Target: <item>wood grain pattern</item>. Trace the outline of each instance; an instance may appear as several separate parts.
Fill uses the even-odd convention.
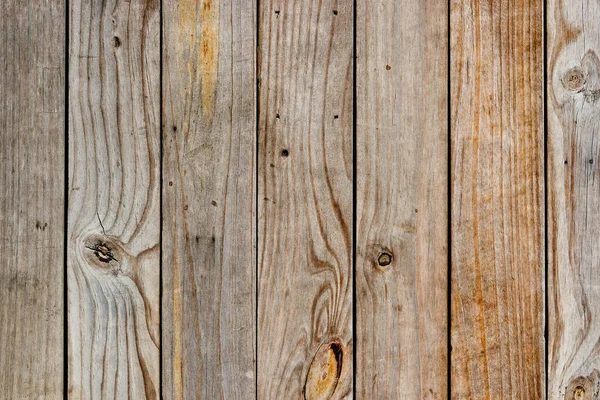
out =
[[[447,64],[447,2],[436,0],[409,0],[405,1],[381,0],[374,2],[362,0],[357,5],[357,186],[356,338],[357,399],[444,399],[447,393],[447,292],[448,284],[447,195],[448,191]]]
[[[164,2],[163,105],[163,303],[163,395],[165,399],[251,399],[255,397],[255,272],[256,214],[255,210],[256,164],[256,58],[256,7],[250,2],[238,0],[180,0]]]
[[[548,99],[548,225],[549,266],[548,275],[549,326],[548,343],[548,399],[597,399],[600,395],[600,296],[598,274],[600,263],[598,248],[600,237],[600,192],[594,179],[600,178],[599,164],[600,160],[599,129],[600,125],[600,35],[600,3],[571,0],[549,0],[548,5],[547,61],[548,69],[547,87]]]
[[[310,0],[306,1],[265,1],[259,3],[260,71],[259,101],[258,208],[259,277],[258,290],[258,398],[263,399],[337,399],[351,396],[352,382],[352,190],[353,159],[352,155],[353,5],[349,0]]]
[[[451,250],[452,254],[451,329],[451,396],[456,399],[541,399],[545,397],[544,350],[544,225],[543,44],[542,1],[503,1],[451,0]]]
[[[63,391],[64,259],[63,255],[65,139],[64,127],[65,31],[64,25],[65,11],[63,2],[34,2],[14,0],[3,3],[0,9],[0,260],[0,397],[8,399],[62,399]]]
[[[76,399],[124,398],[155,399],[159,398],[160,340],[159,302],[160,282],[160,139],[159,135],[160,107],[160,13],[158,0],[71,0],[70,4],[69,61],[69,187],[68,234],[68,347],[69,397]]]

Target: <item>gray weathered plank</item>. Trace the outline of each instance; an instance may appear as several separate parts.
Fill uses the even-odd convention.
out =
[[[600,394],[600,298],[598,271],[600,267],[600,192],[595,180],[600,178],[600,101],[600,3],[580,0],[548,0],[548,49],[546,57],[548,68],[547,90],[548,100],[548,249],[549,260],[548,281],[549,320],[548,347],[548,399],[596,399]]]
[[[436,0],[409,0],[405,1],[381,0],[374,2],[363,0],[357,3],[357,150],[356,159],[357,179],[356,346],[356,390],[358,399],[443,399],[447,392],[447,291],[448,283],[447,196],[448,192],[447,169],[448,158],[447,93],[448,76],[447,63],[447,2]]]
[[[4,2],[0,8],[0,259],[0,397],[8,399],[61,399],[63,394],[64,259],[63,255],[64,203],[64,126],[65,30],[64,26],[65,8],[62,1],[40,2],[15,0]]]
[[[352,159],[353,2],[349,0],[261,1],[259,19],[260,55],[258,189],[259,280],[258,293],[258,398],[263,399],[304,399],[339,398],[351,396],[353,363],[352,322]]]
[[[544,166],[543,103],[543,47],[542,0],[493,1],[451,0],[451,233],[452,283],[451,300],[451,396],[456,399],[544,399]]]
[[[69,397],[76,399],[125,398],[159,398],[160,340],[159,303],[160,281],[160,129],[160,13],[158,0],[70,0],[69,51],[69,134],[68,285],[68,347]]]
[[[163,395],[165,399],[253,399],[255,392],[255,225],[256,101],[255,97],[256,8],[252,1],[230,0],[179,0],[164,2],[163,105],[163,256]]]

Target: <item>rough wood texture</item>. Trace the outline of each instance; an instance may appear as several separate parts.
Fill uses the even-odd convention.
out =
[[[63,394],[64,259],[63,255],[64,203],[64,103],[65,53],[64,2],[34,2],[17,0],[4,3],[0,9],[0,297],[0,397],[8,399],[61,399]]]
[[[543,46],[542,1],[504,1],[451,0],[451,234],[452,238],[451,345],[451,377],[452,399],[541,399],[545,397],[544,354],[544,228]]]
[[[163,396],[167,399],[251,399],[255,397],[255,259],[256,115],[255,100],[256,8],[252,1],[232,0],[181,0],[164,2],[163,109],[164,176],[163,182]]]
[[[447,195],[448,130],[447,125],[447,2],[436,0],[379,0],[375,2],[360,0],[357,5],[357,185],[356,337],[357,399],[444,399],[447,392],[447,290],[448,286]]]
[[[597,399],[600,395],[600,282],[598,276],[600,265],[599,249],[600,239],[600,192],[595,180],[600,178],[600,136],[600,58],[600,3],[580,0],[550,0],[548,4],[548,50],[547,54],[548,76],[547,84],[548,106],[548,240],[549,263],[548,278],[549,323],[548,346],[549,376],[548,399]]]
[[[159,353],[160,337],[159,312],[160,268],[159,264],[160,188],[160,47],[159,43],[160,13],[158,0],[72,0],[70,4],[69,61],[69,169],[68,254],[68,345],[69,398],[77,399],[123,398],[154,399],[159,398]]]
[[[263,399],[336,399],[352,395],[352,187],[353,159],[352,155],[353,7],[351,0],[308,0],[288,2],[268,1],[260,2],[259,19],[260,54],[259,119],[259,155],[258,162],[259,184],[258,207],[259,212],[258,375],[258,398]]]

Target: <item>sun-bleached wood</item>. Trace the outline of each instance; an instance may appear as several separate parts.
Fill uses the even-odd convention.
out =
[[[600,192],[598,188],[600,183],[600,57],[600,3],[580,0],[548,0],[547,34],[548,154],[548,254],[549,258],[548,277],[548,323],[548,399],[596,399],[600,394],[600,280],[598,273],[600,266]]]
[[[505,1],[451,0],[451,222],[451,398],[459,399],[543,399],[545,395],[544,352],[544,151],[543,104],[543,0]]]
[[[38,2],[16,0],[3,3],[0,9],[0,298],[0,397],[7,399],[62,399],[63,393],[64,259],[63,255],[65,139],[64,128],[65,30],[64,26],[65,8],[62,1]]]
[[[448,284],[447,195],[448,191],[447,170],[448,157],[447,94],[448,75],[447,64],[447,2],[436,0],[410,0],[406,1],[380,0],[373,2],[362,0],[357,2],[357,99],[356,154],[355,165],[357,177],[356,324],[356,399],[444,399],[447,392],[447,294]]]
[[[163,309],[163,398],[170,399],[253,399],[255,394],[255,246],[256,85],[256,8],[252,1],[232,0],[179,0],[163,2],[163,158]]]
[[[258,210],[259,277],[258,290],[258,399],[337,399],[351,396],[353,359],[352,326],[352,208],[353,144],[352,133],[353,71],[353,2],[349,0],[261,1],[259,12],[259,136],[258,173],[259,177]]]
[[[158,0],[69,0],[69,107],[68,258],[68,395],[73,399],[127,398],[138,399],[159,399],[160,339],[159,303],[160,283],[160,129],[160,12]]]

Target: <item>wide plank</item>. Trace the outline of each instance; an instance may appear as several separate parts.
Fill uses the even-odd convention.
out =
[[[63,340],[64,312],[64,234],[65,102],[65,5],[63,1],[34,2],[21,0],[5,1],[0,8],[0,260],[0,397],[7,399],[62,399],[64,358]]]
[[[353,137],[352,133],[353,73],[353,2],[349,0],[270,1],[259,2],[259,49],[258,204],[258,399],[338,399],[352,396],[353,355],[352,326],[352,261]]]
[[[600,3],[580,0],[548,0],[547,38],[548,148],[548,254],[549,258],[548,281],[548,399],[595,399],[599,397],[600,385],[600,279],[598,272],[600,265],[600,191],[594,180],[598,177],[600,185],[600,101]]]
[[[69,398],[78,399],[118,398],[155,399],[160,398],[160,244],[160,12],[158,0],[71,0],[69,4],[69,121],[68,243],[68,360]]]
[[[543,399],[545,395],[544,345],[544,176],[543,87],[543,0],[511,0],[451,0],[451,11],[451,296],[451,398],[456,399]]]
[[[253,399],[255,395],[255,358],[256,180],[256,8],[253,1],[231,0],[179,0],[163,2],[163,167],[163,309],[163,398],[171,399]]]
[[[356,310],[356,399],[444,399],[447,393],[447,381],[448,197],[448,92],[448,43],[447,2],[436,0],[378,0],[374,2],[362,0],[357,3],[357,83],[356,172],[357,177]]]

